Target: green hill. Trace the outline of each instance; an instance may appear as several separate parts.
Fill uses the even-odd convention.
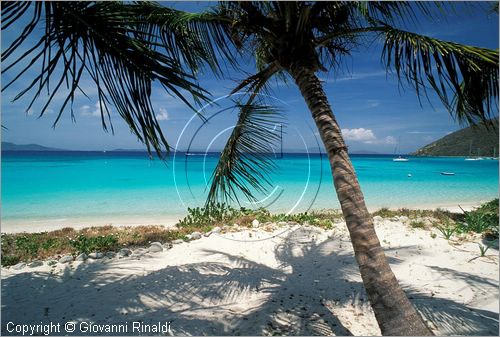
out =
[[[490,157],[494,155],[498,157],[499,151],[499,138],[498,121],[497,119],[495,128],[491,127],[487,128],[483,125],[473,126],[462,129],[452,133],[419,149],[413,153],[413,155],[422,156],[481,156]]]

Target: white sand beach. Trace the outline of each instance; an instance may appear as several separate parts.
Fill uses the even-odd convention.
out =
[[[132,334],[132,322],[151,324],[170,322],[170,334],[205,335],[376,335],[380,332],[363,288],[345,225],[341,223],[333,230],[325,230],[314,227],[289,224],[270,233],[261,228],[213,235],[186,243],[181,243],[157,253],[136,252],[132,257],[108,258],[65,264],[57,263],[53,266],[25,267],[20,270],[2,267],[2,334],[8,334],[5,323],[10,321],[16,324],[65,323],[69,321],[100,326],[112,324],[128,325],[129,331],[114,334]],[[430,231],[412,228],[399,221],[386,220],[376,221],[376,229],[394,272],[410,298],[434,332],[439,335],[498,335],[499,283],[498,252],[492,248],[487,251],[487,257],[479,257],[478,239],[458,245],[451,244],[436,231],[437,237],[432,239]],[[79,330],[78,324],[74,334],[89,334]]]

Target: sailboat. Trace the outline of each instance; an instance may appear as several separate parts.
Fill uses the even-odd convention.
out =
[[[410,159],[400,156],[396,157],[398,158],[393,158],[393,161],[396,162],[408,162],[409,160]]]
[[[408,162],[409,160],[409,159],[404,157],[400,155],[396,158],[393,158],[393,161],[396,162]],[[395,151],[395,155],[398,152],[400,144],[400,138],[399,136],[399,140],[396,146]]]
[[[477,155],[476,159],[478,160],[482,160],[485,158],[481,157],[480,156],[480,148],[478,148],[477,151]]]
[[[496,155],[496,149],[494,146],[493,151],[493,156],[491,157],[487,157],[487,159],[493,160],[497,160],[498,158]]]
[[[470,141],[469,152],[469,157],[465,158],[465,161],[474,161],[481,160],[477,157],[472,157],[472,140]],[[479,148],[478,150],[478,155],[479,153]]]

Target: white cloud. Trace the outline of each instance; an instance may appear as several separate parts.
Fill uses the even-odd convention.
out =
[[[156,115],[157,120],[160,121],[164,121],[169,120],[169,115],[165,108],[160,108],[159,111],[160,113]]]
[[[370,143],[376,140],[376,138],[371,129],[359,128],[355,128],[357,129],[343,129],[341,130],[343,135],[346,140],[357,141],[361,141],[366,143]]]
[[[365,78],[380,77],[388,74],[387,73],[387,72],[383,70],[379,70],[381,71],[364,72],[360,73],[353,73],[349,75],[326,81],[329,82],[338,82],[349,81],[367,79]]]
[[[96,102],[93,109],[88,105],[84,105],[80,107],[80,112],[82,116],[87,116],[100,117],[101,115],[100,101]]]
[[[440,131],[409,131],[406,133],[411,134],[441,134],[444,132]],[[446,132],[446,134],[452,133],[450,132]]]
[[[424,141],[428,141],[428,142],[433,140],[435,138],[431,136],[424,136],[423,139]]]
[[[31,108],[27,110],[26,113],[28,116],[39,115],[40,113],[40,111],[36,111],[32,108]],[[45,114],[53,114],[54,112],[54,110],[50,108],[47,108],[44,113]]]

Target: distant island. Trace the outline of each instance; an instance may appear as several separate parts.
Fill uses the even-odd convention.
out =
[[[25,145],[16,144],[9,142],[2,142],[1,145],[1,150],[4,151],[66,151],[62,149],[48,147],[36,144],[23,144]]]
[[[9,142],[1,142],[1,151],[4,152],[13,151],[11,152],[34,151],[46,152],[55,151],[76,151],[72,150],[48,147],[37,144],[17,144]],[[82,151],[95,152],[135,152],[140,153],[142,152],[147,153],[147,149],[132,149],[116,148],[118,149],[104,150],[84,150]],[[375,155],[380,155],[381,153],[373,151],[361,150],[354,150],[352,154]],[[179,150],[175,151],[175,148],[172,153],[176,152],[181,153],[189,152],[192,153],[205,153],[205,150],[201,149],[188,151],[184,150]],[[317,148],[311,147],[307,149],[308,153],[312,154],[325,153],[324,150],[320,150]],[[296,151],[288,149],[283,152],[286,153],[305,153],[302,151]],[[215,151],[209,153],[219,153]],[[79,152],[83,150],[77,151]]]
[[[10,151],[14,151],[18,152],[27,151],[36,151],[45,152],[60,151],[95,152],[148,152],[144,149],[121,149],[121,148],[110,150],[73,150],[49,147],[37,144],[17,144],[9,142],[1,142],[1,152]]]
[[[456,131],[415,151],[412,155],[421,156],[475,156],[498,157],[499,137],[498,120],[494,122],[495,127],[489,126],[488,128],[483,124],[472,126]]]

